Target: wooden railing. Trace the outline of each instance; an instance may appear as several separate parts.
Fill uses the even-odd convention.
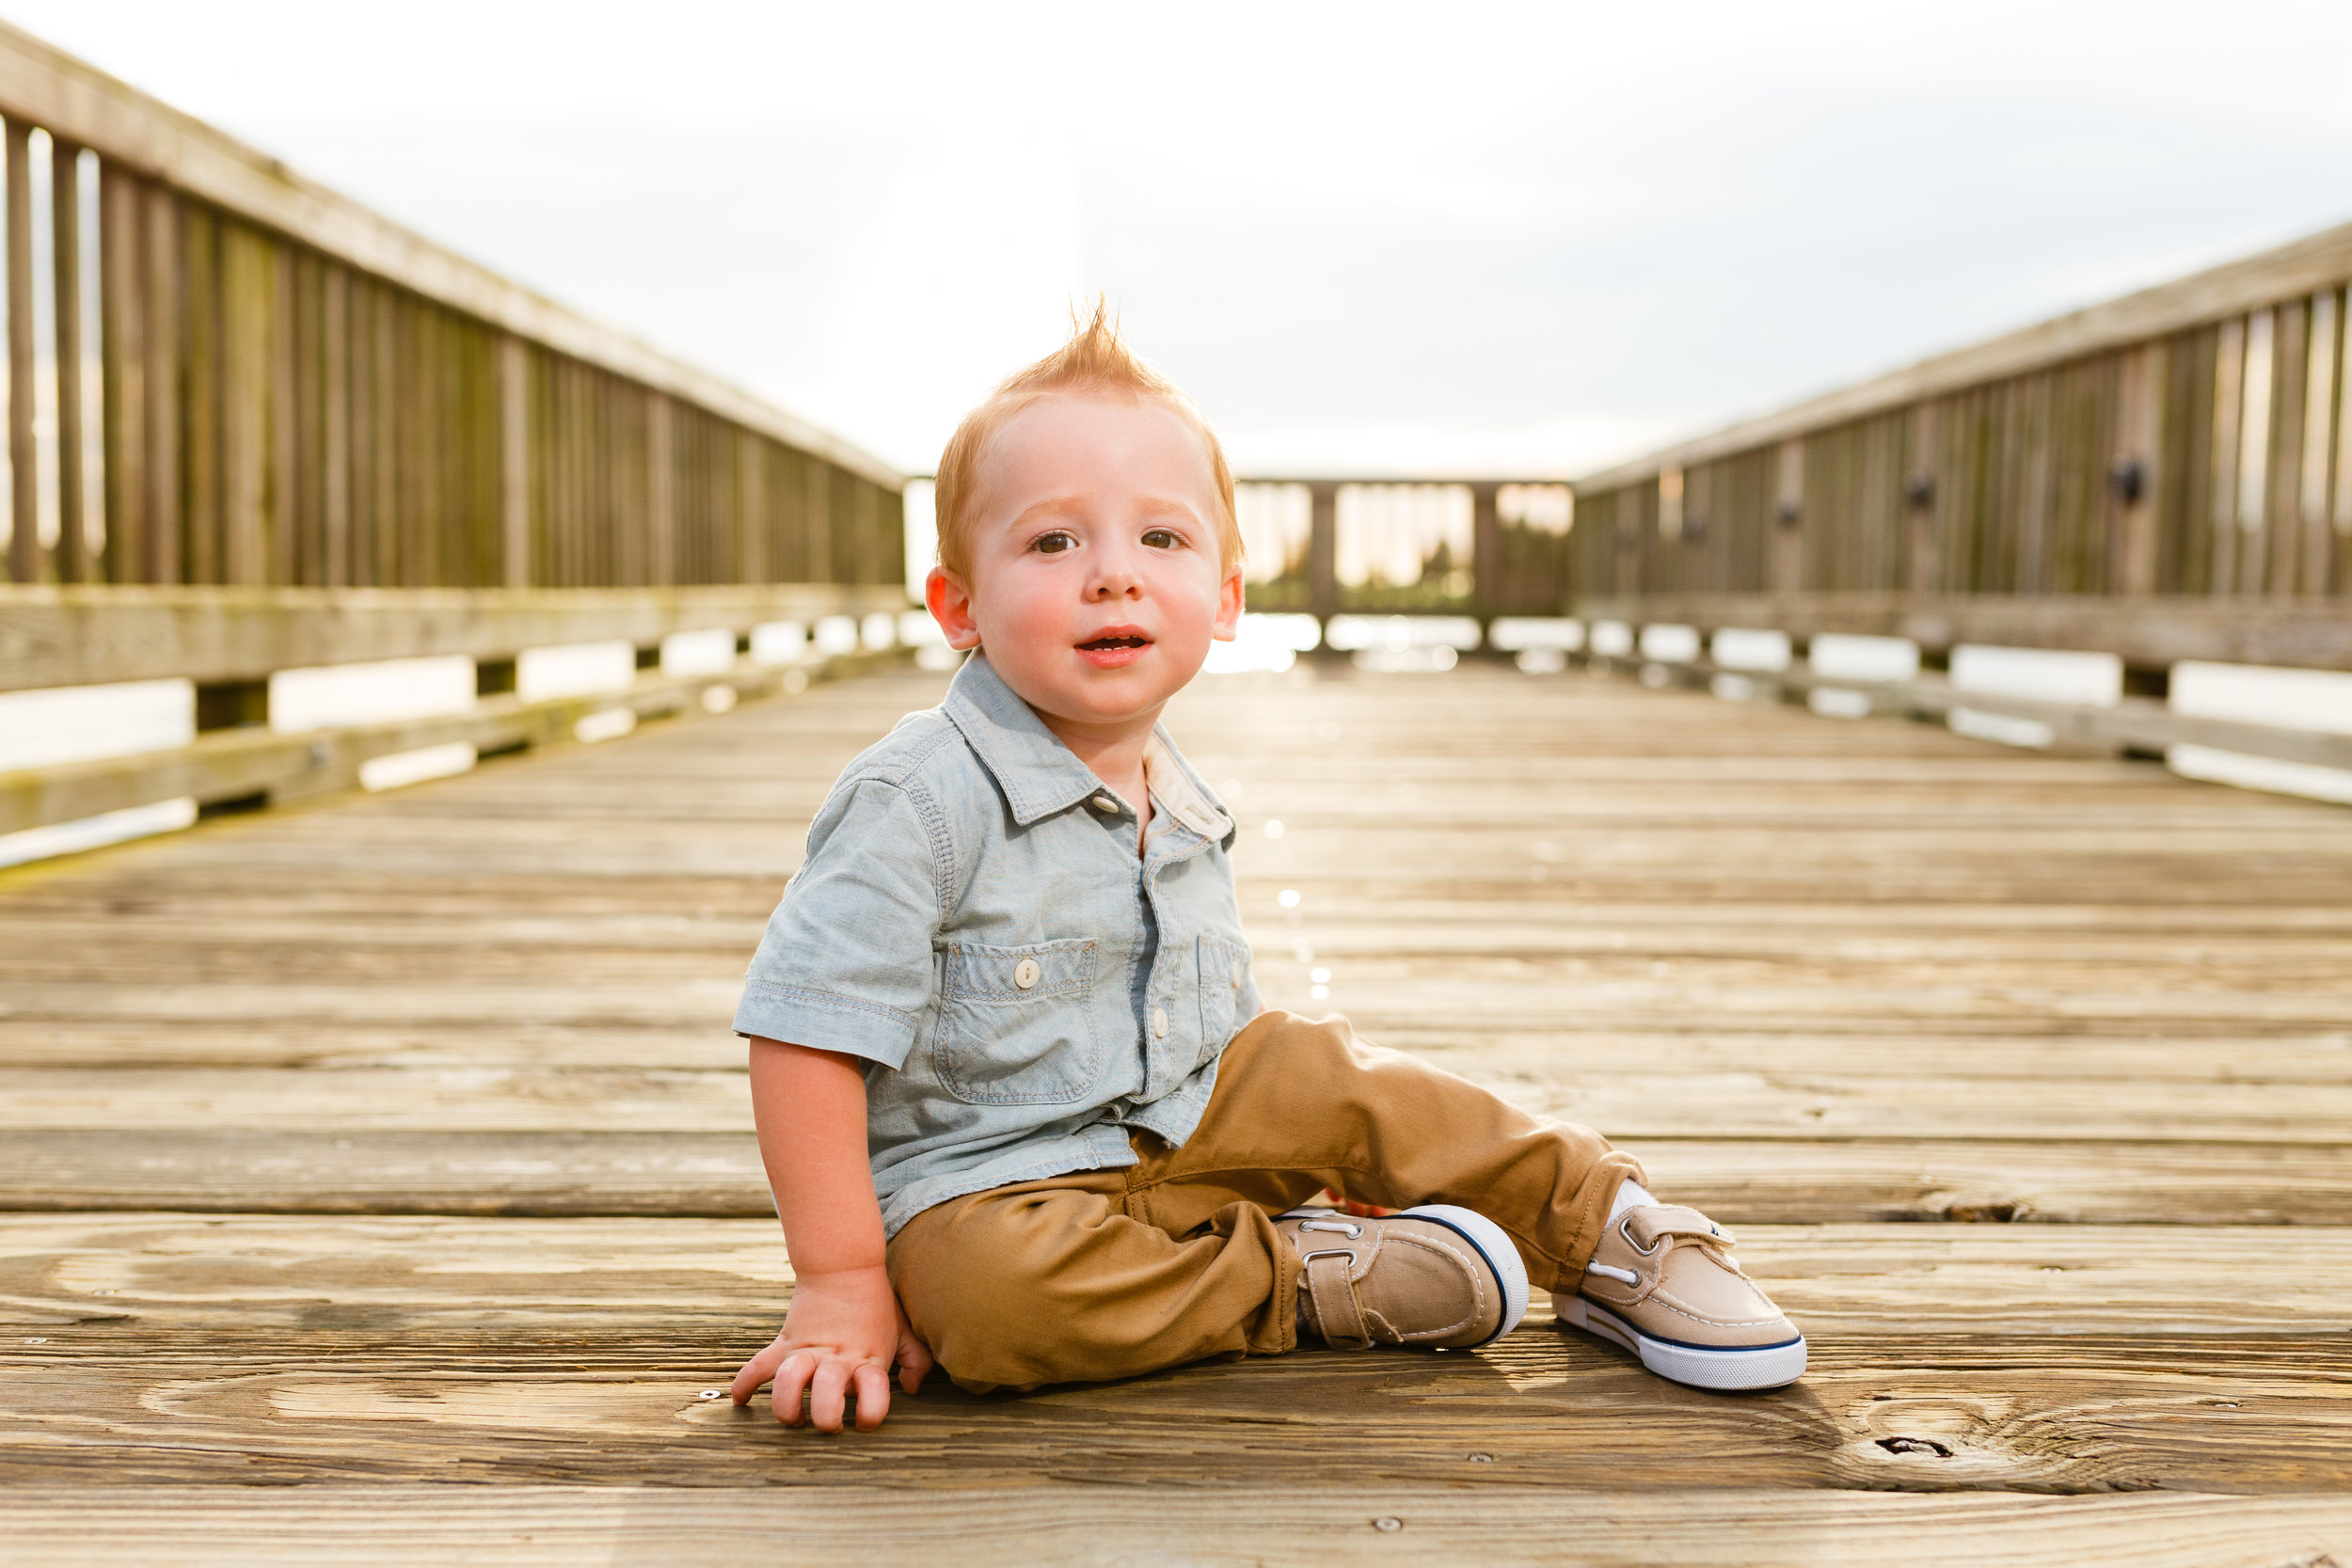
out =
[[[731,387],[449,253],[205,125],[0,23],[0,114],[6,120],[10,579],[19,583],[503,589],[781,583],[891,584],[901,580],[900,476],[881,462]],[[36,266],[35,162],[46,164],[48,255]],[[36,276],[50,281],[55,353],[39,354]],[[44,442],[35,412],[54,376],[56,428]],[[37,477],[46,462],[56,477],[46,499]],[[95,256],[85,244],[95,192]]]
[[[1266,611],[1312,613],[1323,620],[1343,612],[1430,612],[1494,616],[1554,613],[1570,589],[1569,497],[1562,480],[1302,478],[1252,475],[1241,481],[1246,518],[1256,499],[1293,501],[1289,537],[1261,537],[1251,542],[1250,606]],[[1392,519],[1402,536],[1381,541],[1382,567],[1350,574],[1343,564],[1365,553],[1362,534],[1375,530],[1367,511],[1397,510],[1398,501],[1422,513],[1453,511],[1458,528],[1429,527],[1429,519]]]
[[[2345,281],[2352,277],[2352,225],[1949,354],[1579,480],[1572,577],[1575,608],[1597,617],[1774,626],[1797,617],[1818,630],[1895,631],[1907,620],[1951,635],[1972,618],[2012,627],[2031,623],[2034,646],[2104,649],[2157,669],[2187,644],[2254,649],[2253,658],[2352,669],[2352,401],[2344,397]]]
[[[1,746],[0,836],[127,813],[164,816],[261,803],[393,776],[422,752],[446,769],[515,747],[618,734],[643,717],[708,710],[849,668],[888,647],[904,597],[902,477],[884,463],[727,384],[469,262],[23,32],[0,23],[0,118],[5,118],[8,536],[0,588],[0,697],[11,714],[100,711],[148,681],[183,716],[139,741]],[[353,677],[441,682],[431,705],[295,723],[271,707],[281,676],[393,659],[430,660],[438,674],[376,664]],[[566,644],[598,646],[604,673],[584,687],[535,689],[517,670]]]

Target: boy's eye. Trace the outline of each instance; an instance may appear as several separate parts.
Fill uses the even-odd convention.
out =
[[[1142,535],[1142,542],[1149,547],[1159,549],[1182,548],[1187,543],[1182,535],[1169,529],[1151,529]]]
[[[1075,547],[1077,542],[1073,534],[1061,531],[1054,531],[1041,536],[1035,541],[1032,547],[1040,553],[1050,554],[1062,553]]]

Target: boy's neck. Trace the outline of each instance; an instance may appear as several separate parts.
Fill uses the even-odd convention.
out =
[[[1156,706],[1143,714],[1114,721],[1072,721],[1033,708],[1041,720],[1100,780],[1120,795],[1148,822],[1151,808],[1143,758],[1161,710]]]

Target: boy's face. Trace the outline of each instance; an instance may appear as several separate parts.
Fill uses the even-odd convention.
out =
[[[1054,394],[1028,405],[1000,427],[987,447],[972,500],[969,584],[935,568],[927,585],[927,602],[955,648],[981,647],[1005,683],[1050,721],[1090,728],[1150,720],[1201,667],[1211,640],[1232,640],[1243,605],[1242,574],[1219,569],[1218,491],[1203,444],[1177,416],[1156,403]]]

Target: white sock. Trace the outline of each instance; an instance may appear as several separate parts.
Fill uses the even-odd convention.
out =
[[[1656,1204],[1657,1200],[1634,1180],[1629,1179],[1623,1180],[1616,1191],[1608,1218],[1613,1221],[1630,1208]]]

